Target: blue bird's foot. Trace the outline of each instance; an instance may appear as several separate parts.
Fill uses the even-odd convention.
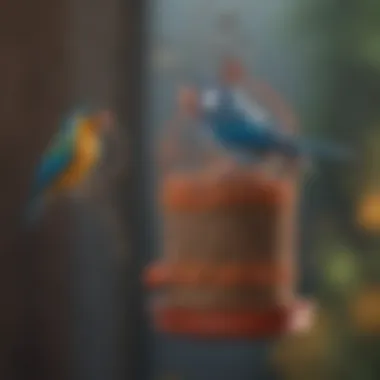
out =
[[[282,169],[281,170],[283,176],[293,177],[297,175],[301,169],[309,167],[310,164],[311,166],[311,161],[303,158],[288,158],[284,160]]]
[[[214,179],[218,180],[230,177],[237,169],[240,165],[234,160],[229,158],[219,162],[215,165],[213,166],[211,170],[210,177],[214,178]]]
[[[241,172],[242,168],[238,161],[237,161],[235,157],[228,156],[228,157],[219,158],[209,163],[202,171],[202,176],[205,180],[213,183],[218,182],[223,182],[231,179],[235,176],[237,172]]]

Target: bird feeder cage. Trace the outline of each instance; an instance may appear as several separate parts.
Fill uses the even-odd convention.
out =
[[[158,330],[165,333],[187,335],[205,338],[268,338],[275,337],[292,329],[296,321],[295,310],[300,311],[295,295],[296,271],[295,218],[297,206],[297,175],[294,170],[285,175],[263,167],[244,167],[232,163],[226,152],[213,154],[216,150],[212,139],[207,140],[201,133],[203,127],[196,119],[196,94],[186,87],[179,92],[178,114],[165,131],[161,149],[161,177],[159,183],[159,204],[162,212],[163,230],[163,255],[146,269],[144,280],[153,292],[151,307],[154,323]],[[231,63],[226,69],[227,77],[234,80],[240,77],[240,67]]]

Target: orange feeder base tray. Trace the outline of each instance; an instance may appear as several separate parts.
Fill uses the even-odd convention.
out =
[[[164,333],[179,335],[188,335],[201,338],[216,338],[220,339],[229,338],[241,339],[246,338],[274,338],[292,331],[305,329],[311,322],[311,305],[304,302],[298,302],[292,307],[278,307],[272,310],[258,311],[205,311],[193,310],[181,308],[168,307],[163,305],[156,306],[154,312],[154,321],[157,330]]]

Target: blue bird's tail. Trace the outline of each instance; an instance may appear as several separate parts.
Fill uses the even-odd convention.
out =
[[[319,142],[301,139],[295,139],[288,136],[277,137],[274,143],[283,154],[293,157],[302,156],[308,157],[313,159],[337,161],[342,162],[353,160],[355,156],[351,150],[344,147],[327,142]]]
[[[345,147],[326,142],[302,141],[299,146],[302,154],[307,155],[313,158],[324,160],[330,160],[343,162],[352,160],[356,157],[353,151]]]

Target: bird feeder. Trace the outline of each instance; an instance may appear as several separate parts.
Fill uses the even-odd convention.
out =
[[[259,167],[255,169],[224,165],[229,159],[215,149],[212,141],[205,141],[198,134],[202,127],[195,121],[196,105],[194,92],[188,88],[180,90],[179,101],[179,112],[167,130],[163,143],[163,154],[165,163],[159,183],[159,205],[162,212],[163,232],[163,245],[162,256],[145,270],[144,281],[153,292],[151,307],[156,330],[171,334],[189,335],[202,338],[272,338],[287,332],[301,324],[299,310],[305,315],[305,304],[297,301],[295,291],[297,275],[295,238],[296,234],[295,223],[297,204],[297,175],[294,171],[288,175],[272,172]],[[235,78],[240,77],[239,66],[232,61],[226,72]],[[195,149],[188,148],[189,141],[194,141]]]

